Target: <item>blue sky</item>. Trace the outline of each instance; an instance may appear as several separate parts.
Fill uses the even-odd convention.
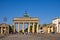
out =
[[[0,0],[0,23],[3,23],[3,18],[6,17],[7,17],[7,23],[9,24],[13,24],[13,21],[12,21],[14,17],[23,17],[23,16],[25,12],[26,9],[27,13],[31,16],[29,17],[38,17],[40,21],[39,22],[40,24],[51,23],[52,19],[57,18],[55,17],[60,17],[60,1],[58,0]]]

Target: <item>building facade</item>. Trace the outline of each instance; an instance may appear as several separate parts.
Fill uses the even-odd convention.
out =
[[[55,26],[57,29],[57,33],[60,33],[60,18],[56,18],[54,19],[53,19],[52,23],[55,24],[57,25]]]
[[[9,25],[7,24],[0,24],[0,34],[9,34]]]
[[[56,33],[56,29],[55,24],[46,24],[46,26],[42,26],[42,29],[41,29],[43,33],[52,33],[52,32]]]

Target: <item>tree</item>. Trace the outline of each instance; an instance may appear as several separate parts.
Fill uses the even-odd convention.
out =
[[[13,32],[13,30],[11,26],[9,24],[9,33]]]
[[[34,27],[35,31],[34,29],[35,33],[36,31],[37,24],[36,23]],[[32,32],[32,28],[33,26],[31,24],[30,28],[30,32]],[[26,27],[25,32],[27,32],[28,28],[27,29]],[[40,29],[40,24],[38,28]]]
[[[30,32],[32,32],[32,26],[30,26]],[[28,28],[27,28],[23,31],[27,32],[28,30]]]
[[[14,25],[9,25],[9,33],[13,33],[14,27]],[[15,31],[17,32],[16,29]]]
[[[47,24],[42,24],[42,27],[47,26]]]

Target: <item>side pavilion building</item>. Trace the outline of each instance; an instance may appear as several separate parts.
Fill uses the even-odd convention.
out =
[[[56,30],[58,34],[59,32],[60,34],[60,18],[56,18],[52,20],[52,24],[53,23],[57,25],[55,27],[58,29]]]
[[[4,23],[0,24],[0,34],[9,34],[9,26],[10,25]]]

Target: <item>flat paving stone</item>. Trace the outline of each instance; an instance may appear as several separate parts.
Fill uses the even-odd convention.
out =
[[[10,34],[6,36],[5,34],[1,39],[1,34],[0,36],[0,40],[60,40],[60,34]]]

